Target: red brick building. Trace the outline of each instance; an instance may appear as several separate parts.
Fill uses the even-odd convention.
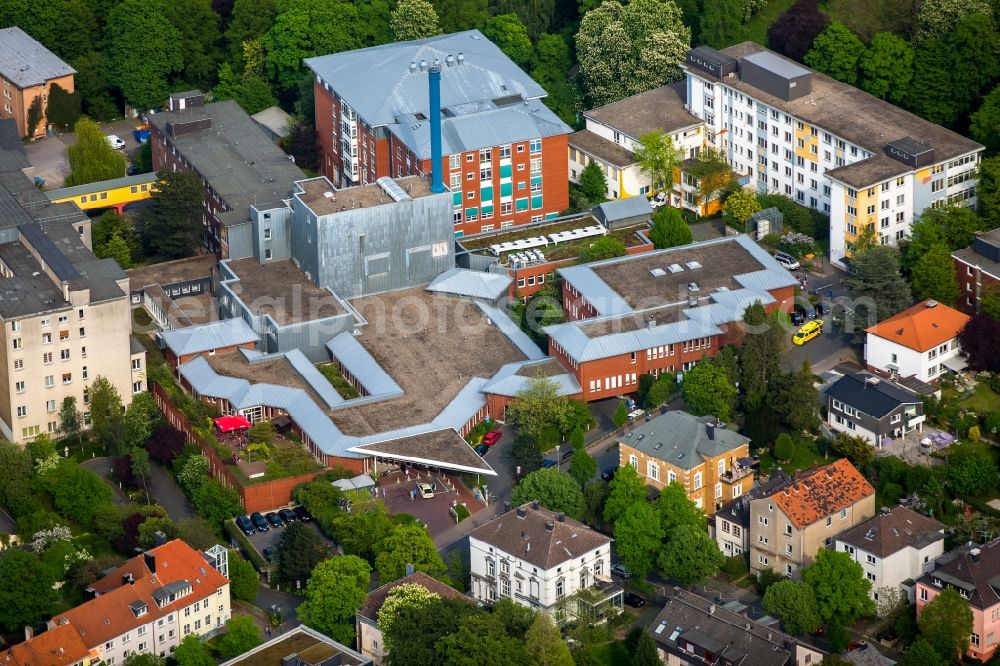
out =
[[[574,374],[586,400],[596,400],[635,392],[639,375],[685,371],[706,356],[714,356],[722,345],[740,343],[744,332],[738,324],[746,307],[759,300],[767,311],[790,308],[797,279],[747,236],[735,236],[558,270],[563,279],[563,306],[568,322],[547,328],[550,354]]]
[[[955,305],[961,310],[971,315],[979,312],[979,301],[988,290],[997,288],[1000,283],[1000,228],[987,232],[977,234],[970,246],[956,251],[952,255],[955,265],[956,275],[959,288],[959,295]]]
[[[546,92],[477,30],[452,34],[328,55],[305,60],[316,76],[315,87],[316,124],[322,155],[321,172],[338,187],[371,183],[381,176],[397,177],[430,172],[430,131],[427,77],[431,65],[441,67],[443,182],[452,189],[455,233],[460,236],[553,218],[568,206],[568,127],[542,103]]]

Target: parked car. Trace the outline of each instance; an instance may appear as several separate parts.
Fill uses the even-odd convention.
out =
[[[669,200],[669,195],[665,192],[659,192],[654,196],[649,199],[650,206],[655,210],[659,208],[668,204]]]
[[[801,307],[806,318],[811,320],[812,319],[816,319],[817,315],[817,311],[815,307],[810,303],[804,303]]]
[[[312,520],[312,516],[309,513],[303,506],[297,506],[294,508],[294,512],[297,518],[302,522],[309,522]]]
[[[270,563],[273,562],[274,552],[274,548],[270,547],[267,547],[262,550],[262,554],[265,560]]]
[[[266,516],[268,523],[275,528],[279,528],[284,526],[284,522],[281,517],[277,512],[269,512]]]
[[[618,563],[611,566],[611,573],[620,577],[624,579],[629,579],[631,575],[630,571],[622,564]]]
[[[433,484],[427,483],[420,483],[417,487],[418,492],[420,496],[425,499],[429,499],[434,497],[434,492],[435,488]]]
[[[279,514],[282,519],[286,524],[294,522],[297,520],[295,512],[288,508],[279,510]]]
[[[474,449],[476,453],[482,457],[486,456],[490,449],[490,446],[484,443],[477,445]]]
[[[126,176],[132,176],[139,175],[141,172],[139,165],[131,164],[126,167]]]
[[[262,532],[269,531],[270,528],[268,522],[263,515],[259,512],[255,512],[249,517],[252,521],[254,526],[258,531]]]
[[[106,138],[108,142],[114,149],[118,149],[120,150],[125,148],[125,141],[119,137],[115,135],[108,135]]]
[[[800,326],[805,323],[805,317],[804,312],[797,308],[789,314],[792,325]]]
[[[491,447],[497,443],[502,437],[502,432],[498,430],[488,432],[483,438],[482,443],[488,447]]]
[[[553,460],[545,459],[542,464],[542,468],[550,468],[556,466],[557,462]]]
[[[803,325],[793,336],[792,342],[796,345],[800,346],[819,336],[822,332],[823,320],[811,320]]]
[[[831,310],[830,305],[825,302],[821,301],[816,303],[815,308],[816,312],[818,316],[822,316],[830,314]]]
[[[602,480],[610,482],[614,478],[617,468],[618,467],[610,467],[603,470],[601,474]]]
[[[779,251],[774,254],[775,260],[789,270],[797,270],[802,267],[799,262],[792,256],[784,252]]]
[[[644,598],[633,592],[629,592],[624,595],[623,599],[624,603],[630,606],[635,608],[639,608],[644,606],[646,602]]]
[[[236,517],[236,523],[239,529],[247,536],[253,535],[256,531],[253,523],[248,516],[244,515]]]

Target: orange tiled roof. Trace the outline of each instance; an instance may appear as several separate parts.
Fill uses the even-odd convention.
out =
[[[99,596],[52,619],[57,624],[64,619],[76,627],[85,645],[95,647],[138,626],[149,623],[207,597],[229,582],[209,564],[202,554],[181,540],[177,539],[131,559],[92,586]],[[153,594],[170,583],[188,582],[192,592],[160,608]],[[146,613],[138,617],[129,605],[138,602],[145,603]],[[133,582],[125,582],[126,574],[131,574]],[[154,565],[155,571],[150,568],[147,556]]]
[[[829,465],[819,467],[798,477],[791,485],[772,496],[774,502],[797,528],[801,529],[856,503],[867,496],[874,495],[875,490],[854,466],[846,459],[841,459]]]
[[[88,659],[89,651],[75,627],[70,624],[64,624],[53,628],[9,649],[0,659],[2,666],[67,666]]]
[[[929,300],[925,300],[867,329],[866,332],[917,351],[925,352],[956,337],[969,320],[969,316],[955,309],[940,303],[928,307]]]

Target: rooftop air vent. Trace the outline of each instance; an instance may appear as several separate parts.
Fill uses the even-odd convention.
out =
[[[661,268],[654,268],[650,270],[650,274],[654,277],[662,277],[666,275],[666,271]]]
[[[325,191],[323,195],[326,198],[331,200],[335,200],[335,195],[333,191]]]
[[[939,303],[935,300],[932,299],[927,301],[926,306],[926,307],[931,308],[936,307]]]
[[[678,273],[684,270],[680,264],[675,263],[668,266],[669,273]]]
[[[696,282],[692,282],[690,283],[689,283],[687,288],[689,292],[695,292],[699,291],[700,287],[699,286]]]
[[[686,263],[686,265],[688,269],[693,270],[701,268],[703,266],[697,261],[691,261]]]

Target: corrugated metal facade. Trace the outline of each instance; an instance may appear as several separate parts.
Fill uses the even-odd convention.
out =
[[[271,260],[276,261],[291,258],[291,240],[292,210],[286,206],[271,208],[250,208],[252,227],[253,255],[263,261]],[[266,254],[270,250],[270,257]]]

